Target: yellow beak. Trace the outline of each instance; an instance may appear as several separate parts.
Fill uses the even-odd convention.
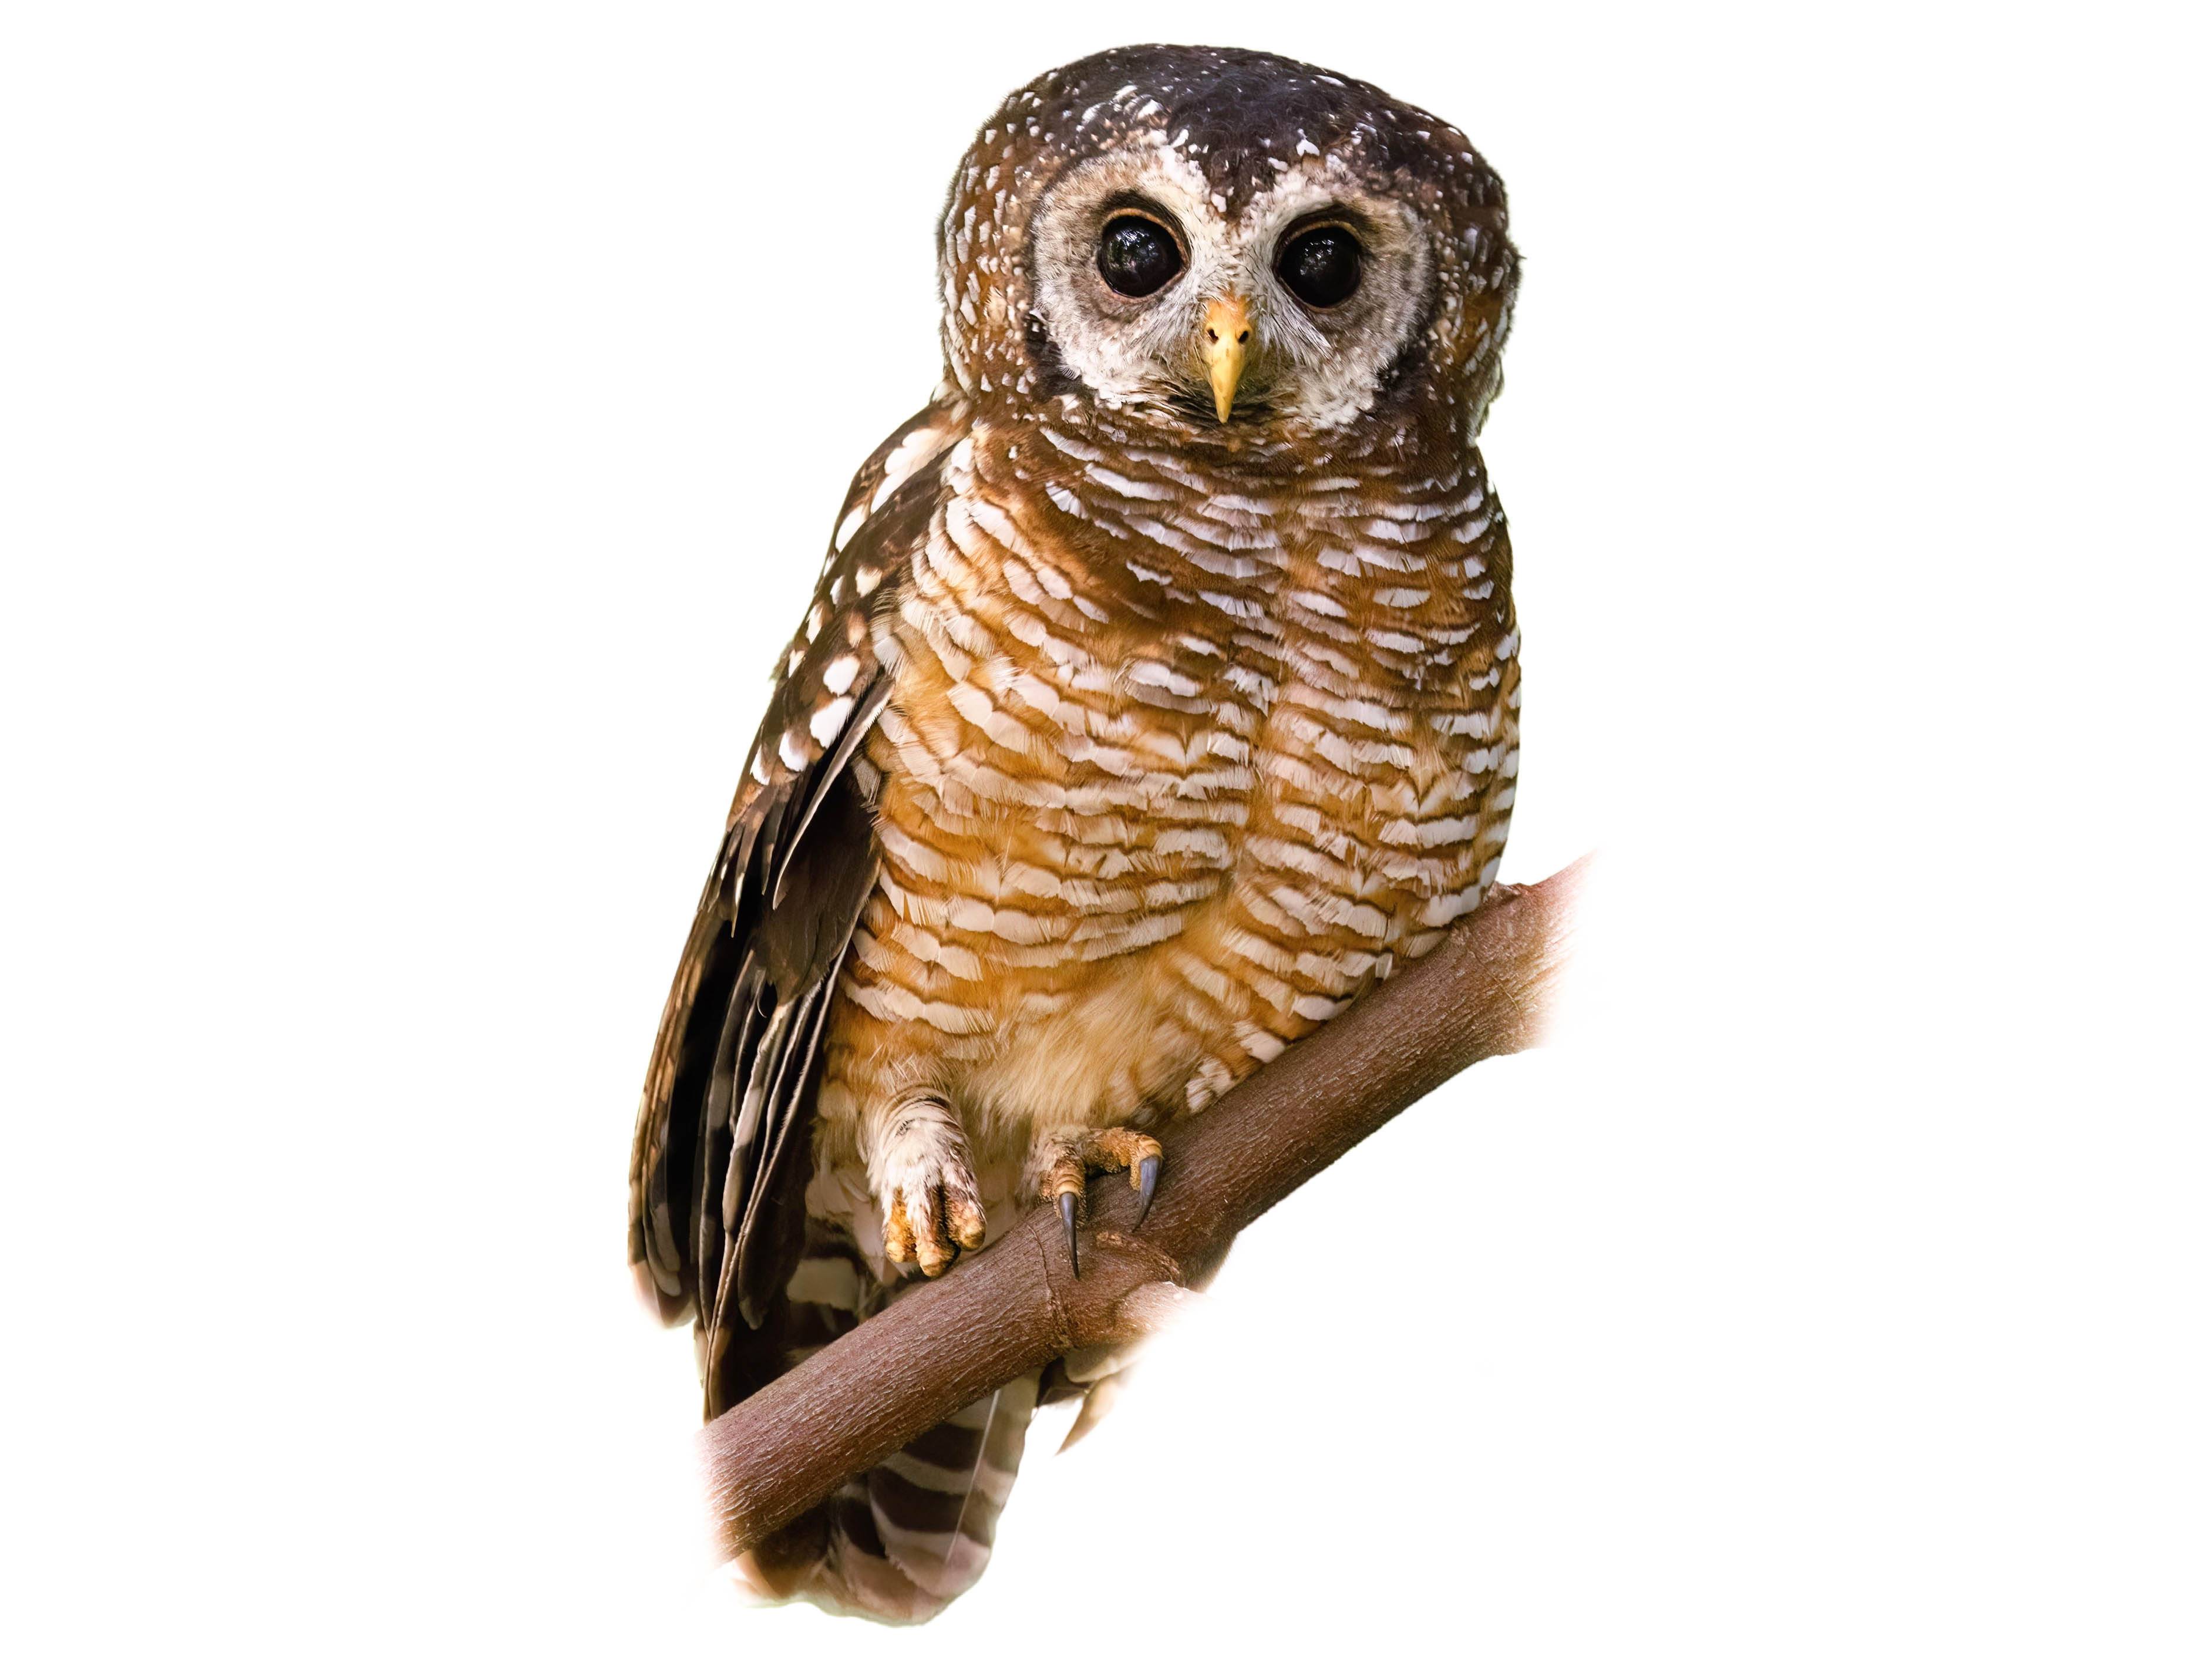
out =
[[[1230,417],[1236,391],[1243,371],[1252,331],[1246,304],[1243,298],[1231,293],[1213,300],[1206,310],[1204,330],[1204,351],[1218,422],[1225,423]]]

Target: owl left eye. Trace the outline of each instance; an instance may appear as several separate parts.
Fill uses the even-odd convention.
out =
[[[1339,305],[1358,290],[1362,275],[1362,248],[1351,232],[1340,227],[1326,225],[1307,231],[1291,240],[1283,249],[1278,265],[1279,278],[1301,301],[1319,310]]]

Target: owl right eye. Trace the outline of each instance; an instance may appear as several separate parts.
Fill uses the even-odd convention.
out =
[[[1144,297],[1160,289],[1181,272],[1184,263],[1182,251],[1171,234],[1154,220],[1127,213],[1109,220],[1102,233],[1097,263],[1103,279],[1117,293],[1130,298]]]

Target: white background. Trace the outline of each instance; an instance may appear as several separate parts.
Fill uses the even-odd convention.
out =
[[[21,6],[0,28],[0,693],[4,698],[4,1644],[15,1652],[1168,1654],[1291,1650],[1503,1655],[2185,1654],[2212,1644],[2203,658],[2207,610],[2204,53],[2176,8],[1252,5],[688,8]],[[1269,47],[1368,78],[1463,125],[1509,183],[1526,283],[1486,454],[1514,525],[1528,681],[1513,878],[1602,849],[1565,1042],[1449,1086],[1254,1229],[1218,1284],[1217,1317],[1157,1358],[1121,1414],[1064,1460],[1037,1442],[981,1589],[920,1632],[740,1609],[711,1577],[690,1484],[690,1346],[635,1308],[622,1246],[630,1114],[666,980],[766,688],[853,467],[935,379],[933,220],[959,153],[1006,89],[1084,52],[1157,35]]]

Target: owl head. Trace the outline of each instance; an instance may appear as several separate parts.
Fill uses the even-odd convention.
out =
[[[939,236],[947,374],[966,398],[1011,411],[1146,428],[1179,441],[1258,453],[1347,429],[1463,443],[1471,440],[1499,385],[1499,359],[1518,275],[1502,184],[1457,129],[1362,82],[1273,55],[1237,50],[1152,46],[1114,49],[1049,72],[1011,95],[981,131],[956,177]]]

